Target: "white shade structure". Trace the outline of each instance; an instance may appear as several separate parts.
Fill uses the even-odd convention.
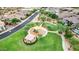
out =
[[[30,44],[30,43],[34,43],[36,40],[36,36],[32,34],[28,34],[24,39],[24,42]]]

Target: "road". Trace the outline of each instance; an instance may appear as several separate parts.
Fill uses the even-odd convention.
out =
[[[17,31],[23,27],[28,23],[34,19],[38,14],[38,12],[36,12],[28,18],[27,19],[26,18],[24,22],[17,26],[12,29],[5,32],[1,34],[0,35],[0,39],[2,39],[8,36]]]

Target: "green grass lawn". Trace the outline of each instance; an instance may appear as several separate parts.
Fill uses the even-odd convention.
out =
[[[28,29],[34,26],[40,25],[42,23],[30,23],[28,24],[24,27],[18,31],[7,37],[1,40],[0,41],[0,50],[14,51],[20,50],[25,51],[62,51],[63,50],[62,47],[61,37],[54,33],[48,33],[47,36],[40,38],[38,38],[38,40],[35,44],[31,45],[28,45],[24,44],[23,39],[27,34]],[[48,23],[48,25],[49,25],[49,24]],[[53,25],[52,24],[52,26],[53,26]]]
[[[72,46],[75,51],[79,51],[79,39],[77,39],[73,37],[71,38],[69,38],[69,40]]]
[[[58,30],[58,26],[50,23],[50,24],[46,22],[42,25],[45,27],[47,27],[47,29],[51,31],[55,31]]]
[[[46,22],[45,21],[43,25],[45,28],[46,26],[48,30],[51,31],[55,31],[59,30],[63,28],[64,30],[66,27],[66,26],[58,23],[55,25],[50,23],[50,24]]]

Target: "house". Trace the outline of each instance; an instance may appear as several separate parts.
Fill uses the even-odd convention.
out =
[[[64,21],[66,25],[68,21],[72,23],[72,31],[78,35],[79,35],[79,27],[76,25],[79,24],[79,19],[76,17],[72,17],[68,18],[65,18]]]
[[[63,19],[64,23],[66,21],[73,22],[71,23],[75,24],[79,23],[79,19],[78,18],[73,16],[74,17],[67,17]]]

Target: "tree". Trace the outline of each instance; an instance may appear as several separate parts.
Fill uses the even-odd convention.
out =
[[[67,20],[67,25],[70,26],[73,24],[72,22],[68,21]]]
[[[45,13],[45,8],[40,8],[40,13],[43,14]]]
[[[31,12],[33,13],[38,10],[34,8]]]
[[[67,27],[68,26],[62,25],[61,23],[57,25],[59,30],[58,31],[60,34],[66,31]]]
[[[40,15],[40,19],[42,20],[43,23],[46,19],[46,16],[44,15]]]
[[[65,33],[65,37],[67,38],[71,38],[73,36],[72,32],[69,27],[67,27]]]
[[[18,22],[20,22],[20,20],[16,18],[13,18],[11,21],[11,23],[16,24]]]
[[[50,17],[54,19],[58,19],[58,16],[55,14],[51,12],[48,12],[48,17]]]
[[[58,24],[59,23],[63,25],[65,24],[62,20],[58,20]]]

